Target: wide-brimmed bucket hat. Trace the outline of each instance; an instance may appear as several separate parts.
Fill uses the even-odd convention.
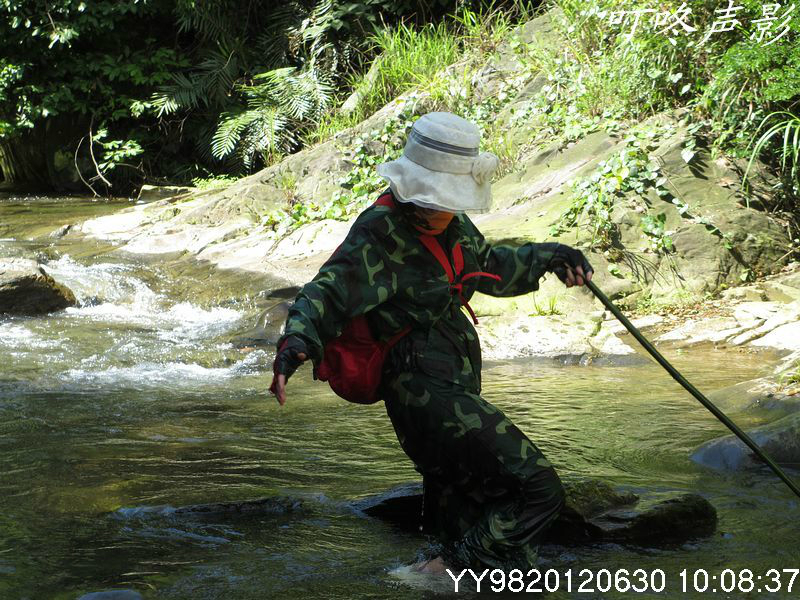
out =
[[[399,201],[412,203],[422,207],[459,213],[467,211],[473,212],[487,212],[491,205],[491,179],[499,165],[498,157],[489,152],[479,153],[480,133],[478,127],[471,122],[451,113],[443,112],[432,112],[423,116],[414,123],[408,137],[402,156],[396,160],[378,165],[377,172],[388,181],[391,190]]]

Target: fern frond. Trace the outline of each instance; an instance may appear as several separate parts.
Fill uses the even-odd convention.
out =
[[[242,135],[242,132],[252,123],[260,118],[260,111],[250,110],[237,113],[224,113],[221,117],[220,123],[212,139],[212,155],[216,158],[221,159],[229,155],[236,147]]]

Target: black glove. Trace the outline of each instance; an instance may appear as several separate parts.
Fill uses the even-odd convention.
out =
[[[301,338],[296,336],[290,335],[283,340],[279,345],[273,365],[274,378],[269,390],[274,394],[276,393],[277,375],[281,374],[285,375],[287,381],[296,370],[304,361],[297,356],[302,353],[308,358],[309,354],[305,341]]]
[[[558,243],[542,243],[543,248],[553,253],[546,267],[548,271],[555,273],[558,278],[564,283],[566,283],[567,267],[570,267],[574,272],[579,265],[586,276],[594,270],[593,269],[584,255],[581,251],[566,245]]]

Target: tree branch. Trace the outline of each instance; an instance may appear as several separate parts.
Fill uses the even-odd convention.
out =
[[[93,136],[92,132],[93,120],[93,114],[92,116],[89,128],[89,149],[91,158],[96,170],[97,176],[100,179],[111,189],[112,185],[103,175],[95,159],[93,151]]]
[[[100,197],[92,186],[83,176],[78,165],[78,153],[83,141],[86,136],[82,137],[77,146],[74,155],[74,163],[75,169],[81,180],[91,191],[94,197]]]

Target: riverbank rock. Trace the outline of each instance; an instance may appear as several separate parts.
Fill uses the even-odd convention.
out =
[[[678,327],[658,337],[657,342],[669,342],[679,347],[684,347],[706,343],[718,346],[749,346],[757,348],[791,351],[800,350],[800,300],[790,302],[768,301],[746,301],[734,306],[727,314],[709,317],[689,319]]]
[[[165,186],[143,185],[140,189],[137,198],[138,201],[145,202],[151,202],[164,199],[176,199],[188,197],[194,191],[193,188],[182,186]]]
[[[746,381],[714,391],[708,394],[708,398],[725,413],[733,413],[748,412],[764,416],[773,420],[795,412],[800,412],[800,385],[783,382],[779,374]]]
[[[789,467],[800,468],[800,413],[794,413],[768,424],[748,431],[748,435],[778,464]],[[756,468],[764,465],[745,444],[732,434],[705,443],[692,453],[691,460],[701,464],[719,470],[743,470]]]
[[[0,259],[0,313],[23,315],[34,315],[47,313],[63,309],[76,304],[75,294],[67,287],[57,282],[39,265],[33,260],[13,258],[11,259]]]
[[[740,185],[739,166],[724,159],[713,159],[700,143],[689,164],[684,158],[687,140],[694,139],[684,111],[668,111],[631,126],[648,129],[653,136],[648,152],[677,202],[651,191],[617,198],[609,218],[615,232],[612,249],[588,253],[598,286],[613,299],[628,306],[698,301],[751,277],[778,271],[786,261],[786,249],[792,243],[782,223],[765,211],[756,209],[757,185],[746,193]],[[359,147],[378,162],[387,150],[379,134],[387,129],[403,135],[396,118],[406,121],[439,107],[427,91],[413,90],[390,102],[359,124],[222,189],[194,192],[176,201],[163,200],[129,209],[126,213],[86,221],[81,229],[84,234],[120,243],[123,251],[147,254],[181,252],[221,267],[267,272],[297,286],[309,281],[344,237],[353,221],[322,220],[297,226],[273,218],[277,210],[290,211],[348,194],[347,179],[359,166],[352,153]],[[477,99],[508,97],[489,118],[503,127],[504,139],[516,149],[505,174],[493,184],[493,209],[472,219],[490,243],[515,245],[552,240],[554,228],[575,206],[574,181],[597,175],[603,161],[613,160],[628,149],[634,129],[593,128],[570,141],[545,147],[524,141],[543,138],[551,125],[541,121],[536,105],[547,92],[545,75],[529,69],[517,50],[522,45],[552,44],[557,35],[558,11],[549,11],[514,31],[487,61],[472,83]],[[508,298],[487,300],[476,297],[473,307],[486,325],[480,333],[486,358],[514,358],[526,356],[566,357],[565,362],[588,362],[586,357],[634,355],[604,326],[597,328],[582,317],[603,308],[593,298],[567,292],[558,281],[545,283],[537,293],[537,307]],[[751,323],[714,323],[714,336],[722,329],[731,337],[751,331],[756,337],[745,342],[752,345],[787,346],[800,336],[790,314],[780,326],[771,317]],[[670,252],[654,251],[646,218],[664,218],[664,232],[669,232]],[[557,240],[570,245],[589,243],[589,233],[573,226]],[[757,161],[750,179],[760,181],[768,174]],[[457,65],[443,65],[442,76],[462,72]],[[778,285],[773,292],[789,299],[793,294]],[[452,78],[455,92],[459,91],[459,77]],[[754,331],[762,325],[773,329]]]

